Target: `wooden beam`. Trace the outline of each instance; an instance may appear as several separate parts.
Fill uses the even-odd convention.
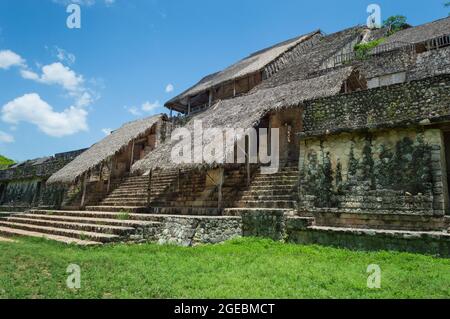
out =
[[[99,182],[101,187],[101,191],[102,193],[104,189],[103,174],[104,162],[102,162],[100,166],[99,177]]]
[[[130,167],[130,171],[131,173],[131,168],[133,164],[134,160],[134,154],[135,146],[135,142],[133,139],[131,151]]]
[[[152,184],[152,179],[153,169],[151,169],[149,173],[148,183],[147,196],[147,206],[149,207],[151,206],[151,202]]]
[[[188,115],[190,115],[191,111],[191,101],[189,96],[188,98]]]
[[[246,169],[247,177],[247,186],[250,186],[251,181],[251,177],[250,162],[247,157]]]
[[[249,136],[246,140],[246,169],[247,181],[247,185],[249,188],[251,181],[251,174],[250,157],[250,138]]]
[[[209,94],[209,107],[213,106],[212,105],[213,99],[213,89],[214,88],[210,89]]]
[[[114,170],[114,162],[113,158],[110,159],[109,168],[109,175],[107,189],[107,193],[109,193],[110,192],[111,182],[113,176]]]
[[[224,169],[222,166],[219,171],[218,191],[218,209],[221,209],[223,204],[222,205],[223,197],[223,193],[222,193],[224,178]]]
[[[85,204],[86,196],[87,184],[87,180],[88,172],[87,172],[83,174],[82,189],[82,193],[81,204],[81,208],[84,208]]]

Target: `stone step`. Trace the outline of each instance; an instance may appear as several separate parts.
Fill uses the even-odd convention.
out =
[[[284,208],[289,209],[289,208],[293,209],[297,206],[295,201],[239,201],[235,203],[238,208]]]
[[[284,201],[288,200],[289,201],[293,201],[294,199],[292,195],[291,194],[285,195],[262,195],[255,193],[251,194],[247,194],[241,197],[241,201]]]
[[[311,231],[325,232],[329,232],[346,234],[361,235],[376,236],[391,237],[405,239],[415,239],[426,240],[427,238],[431,239],[435,239],[439,237],[444,239],[450,242],[450,234],[440,231],[417,231],[395,230],[371,229],[347,228],[337,227],[315,226],[311,226],[307,229]]]
[[[222,210],[215,207],[208,208],[202,207],[172,207],[164,206],[158,207],[154,206],[156,207],[151,207],[152,216],[156,219],[156,216],[168,216],[172,215],[177,216],[218,216],[222,215]]]
[[[275,187],[284,186],[295,187],[296,183],[296,182],[287,181],[283,180],[279,180],[281,181],[253,181],[251,182],[251,186],[271,186]]]
[[[6,221],[14,223],[23,223],[33,225],[48,227],[68,229],[84,231],[99,233],[119,235],[126,235],[134,231],[135,229],[131,227],[116,226],[108,225],[93,224],[89,223],[83,223],[71,221],[59,221],[53,220],[32,218],[18,217],[10,217],[5,219]]]
[[[101,216],[102,218],[95,217],[88,217],[82,216],[78,217],[76,216],[54,215],[39,214],[24,214],[20,216],[22,217],[30,219],[49,220],[67,222],[72,222],[86,224],[103,225],[107,225],[123,227],[127,227],[136,228],[154,225],[156,226],[159,224],[152,221],[137,220],[125,219],[120,219],[125,217],[119,214],[115,214],[114,218],[103,218],[105,216]]]
[[[175,201],[152,201],[151,205],[149,206],[156,207],[207,207],[214,207],[218,206],[218,201],[203,200],[191,201],[173,200]]]
[[[16,223],[0,220],[0,227],[12,228],[39,233],[68,237],[84,240],[106,243],[119,241],[121,236],[115,235],[84,231],[58,228],[42,226],[34,225],[23,223]]]
[[[139,213],[143,213],[148,212],[148,207],[144,206],[125,206],[127,205],[121,206],[110,206],[102,205],[100,206],[87,206],[86,209],[92,211],[114,212],[120,212]]]
[[[58,211],[44,210],[32,210],[28,213],[41,215],[60,216],[76,217],[87,218],[91,218],[110,219],[119,220],[126,217],[126,220],[133,221],[153,221],[152,216],[153,215],[147,214],[127,213],[126,216],[123,212],[117,211],[89,211],[91,210],[83,211],[72,211],[62,210]]]
[[[373,229],[396,230],[427,231],[441,231],[446,229],[446,224],[443,216],[435,216],[415,214],[403,214],[391,212],[386,214],[374,213],[365,212],[365,213],[323,212],[315,212],[316,224],[318,226],[324,226],[348,228],[366,228]]]
[[[147,198],[148,194],[146,192],[142,192],[140,193],[113,193],[107,196],[105,199],[115,199],[113,198],[122,199],[126,198],[129,199],[142,199]]]
[[[125,206],[140,207],[147,206],[147,200],[115,200],[111,199],[113,200],[103,200],[99,206],[112,206],[117,207],[117,206],[121,207]]]
[[[281,195],[291,196],[295,195],[297,192],[292,189],[293,190],[289,190],[267,189],[258,189],[254,190],[247,190],[242,192],[241,195],[244,196],[283,196]]]
[[[82,246],[102,245],[101,242],[94,241],[84,240],[68,237],[49,234],[38,232],[32,231],[28,231],[20,229],[5,227],[0,226],[0,234],[4,236],[11,237],[29,237],[42,238],[59,242],[67,244],[74,244]]]
[[[275,174],[271,175],[258,175],[254,177],[254,180],[293,180],[298,181],[298,175],[294,174]]]
[[[291,190],[296,189],[295,185],[281,185],[283,184],[277,185],[271,185],[266,183],[264,184],[251,184],[249,188],[248,189],[249,191],[253,191],[253,190],[257,191],[264,190],[262,191],[273,190],[279,190],[277,191],[286,190]]]
[[[282,213],[287,216],[295,216],[297,212],[291,209],[279,208],[225,208],[223,211],[223,215],[226,216],[241,216],[242,214],[246,212],[257,213],[262,212],[260,213],[277,214]],[[310,219],[314,220],[314,217]]]

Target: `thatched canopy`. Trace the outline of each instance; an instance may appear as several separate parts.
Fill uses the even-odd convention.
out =
[[[314,31],[314,32],[291,39],[275,45],[266,49],[254,53],[240,61],[219,72],[206,76],[195,85],[166,103],[166,107],[173,107],[176,103],[189,96],[192,96],[208,90],[213,87],[217,86],[226,82],[241,78],[261,70],[269,64],[281,56],[286,52],[301,43],[307,40],[321,31]]]
[[[326,61],[336,55],[351,43],[360,38],[361,38],[366,28],[361,26],[356,26],[323,37],[320,42],[317,43],[304,52],[294,61],[268,79],[262,82],[256,89],[274,87],[315,76],[313,74],[325,68]]]
[[[353,70],[352,66],[330,72],[322,76],[289,83],[274,88],[262,89],[237,98],[220,101],[208,110],[193,117],[185,126],[192,134],[194,127],[194,121],[202,121],[203,129],[214,128],[224,129],[231,128],[240,128],[245,129],[257,126],[263,117],[270,112],[289,107],[295,107],[307,100],[334,95],[340,93],[344,81],[349,78]],[[189,168],[201,167],[207,165],[193,164],[185,164],[179,165],[173,162],[171,158],[171,152],[175,143],[169,140],[153,152],[149,154],[143,159],[135,163],[132,168],[133,172],[145,173],[152,169],[166,169]],[[203,136],[203,145],[210,144],[214,136]]]
[[[395,43],[419,43],[425,41],[444,35],[450,34],[450,17],[448,17],[428,23],[400,31],[387,38],[384,44]]]
[[[112,133],[80,155],[67,165],[50,177],[47,183],[63,183],[68,184],[74,182],[86,172],[98,166],[103,162],[107,161],[112,157],[120,152],[130,144],[134,140],[146,135],[158,122],[166,116],[161,114],[125,124],[120,128]]]

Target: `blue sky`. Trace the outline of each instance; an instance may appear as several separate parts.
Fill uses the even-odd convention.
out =
[[[319,28],[328,33],[366,22],[366,8],[371,2],[381,5],[383,18],[396,14],[406,15],[410,23],[416,25],[447,16],[449,10],[443,7],[444,0],[415,1],[399,0],[368,1],[354,0],[341,1],[329,0],[313,1],[283,0],[73,0],[81,4],[81,29],[69,29],[66,25],[66,5],[73,1],[59,0],[0,0],[0,153],[19,161],[90,146],[105,136],[105,132],[119,127],[125,122],[164,111],[164,102],[197,82],[201,77],[221,69],[253,52],[287,39]]]

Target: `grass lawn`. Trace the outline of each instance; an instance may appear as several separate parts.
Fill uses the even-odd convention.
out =
[[[148,244],[144,245],[119,245],[91,248],[68,246],[43,240],[20,238],[16,243],[0,242],[0,298],[414,298],[450,297],[450,259],[439,259],[428,256],[389,252],[358,252],[324,247],[292,245],[257,239],[239,239],[221,245],[186,248]],[[81,290],[73,291],[66,287],[66,270],[69,264],[78,264],[81,268]],[[369,264],[378,264],[382,271],[382,289],[371,290],[367,288],[367,268]]]

